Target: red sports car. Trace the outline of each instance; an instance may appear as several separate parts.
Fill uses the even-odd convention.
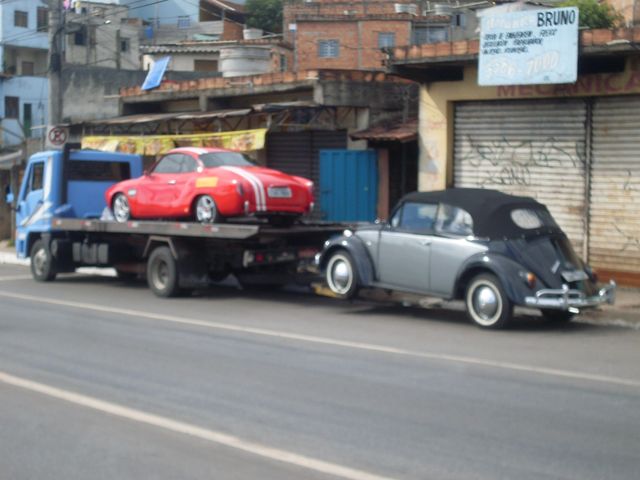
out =
[[[213,148],[178,148],[170,151],[140,178],[127,180],[114,185],[106,191],[107,206],[111,207],[116,221],[125,222],[133,218],[141,219],[164,218],[192,218],[203,223],[221,222],[224,218],[251,215],[267,217],[271,223],[287,224],[304,214],[310,212],[313,207],[313,182],[307,179],[290,175],[254,164],[243,153]]]

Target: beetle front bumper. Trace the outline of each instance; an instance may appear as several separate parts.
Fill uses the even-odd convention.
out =
[[[525,302],[526,306],[549,309],[568,310],[577,313],[580,308],[592,308],[605,303],[613,304],[615,300],[616,283],[612,279],[609,284],[601,288],[596,295],[591,296],[587,296],[581,291],[575,289],[571,289],[565,284],[562,289],[544,289],[537,291],[535,296],[529,296],[525,297]]]

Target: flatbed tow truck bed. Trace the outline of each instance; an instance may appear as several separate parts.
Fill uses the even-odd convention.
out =
[[[31,255],[32,274],[36,280],[46,281],[54,279],[57,273],[70,272],[81,266],[114,267],[121,278],[146,277],[149,286],[156,295],[163,297],[174,296],[189,290],[204,287],[233,273],[242,285],[277,285],[293,282],[309,283],[317,277],[312,275],[315,256],[327,239],[351,226],[346,224],[319,222],[300,223],[289,227],[275,227],[262,223],[238,223],[202,224],[191,222],[159,221],[131,221],[123,223],[93,219],[65,218],[53,218],[50,232],[42,235]]]

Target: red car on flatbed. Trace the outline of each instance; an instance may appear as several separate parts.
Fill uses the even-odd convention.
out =
[[[112,209],[116,221],[125,222],[131,219],[151,219],[190,218],[202,223],[217,223],[228,217],[255,216],[268,218],[271,223],[283,225],[292,223],[297,218],[313,210],[313,181],[257,165],[239,152],[215,148],[200,148],[190,147],[173,149],[155,163],[151,170],[140,177],[115,184],[105,192],[107,205]]]

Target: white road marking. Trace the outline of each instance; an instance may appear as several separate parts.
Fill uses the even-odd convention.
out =
[[[193,319],[184,318],[175,316],[94,304],[62,300],[22,294],[0,290],[0,297],[19,299],[31,302],[88,310],[104,313],[110,313],[159,321],[249,334],[310,343],[327,345],[388,354],[488,367],[506,370],[516,371],[602,383],[621,385],[633,387],[640,387],[640,380],[545,367],[493,360],[475,357],[417,351],[381,345],[335,339],[288,332]]]
[[[333,463],[248,441],[232,435],[135,409],[89,396],[58,388],[45,384],[22,378],[0,371],[0,382],[5,384],[35,392],[80,406],[129,420],[202,439],[216,444],[246,452],[258,456],[345,479],[356,480],[392,480],[388,477],[385,477]]]

